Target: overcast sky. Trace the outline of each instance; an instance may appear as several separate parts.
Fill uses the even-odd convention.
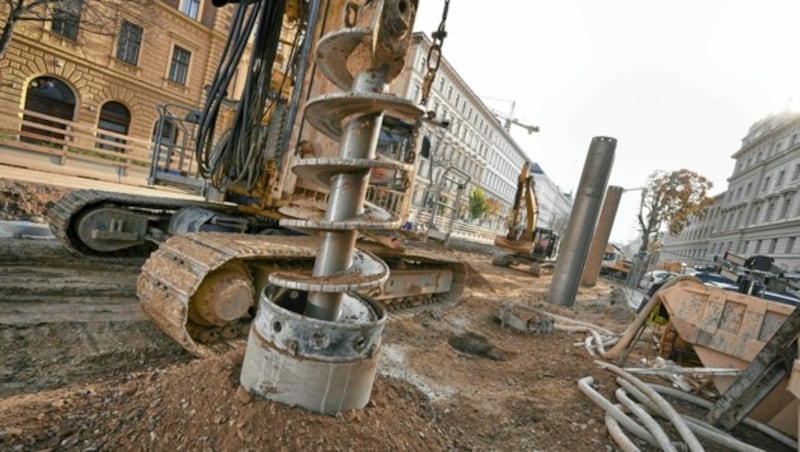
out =
[[[615,160],[609,183],[627,188],[641,187],[653,171],[687,168],[710,178],[714,184],[713,195],[725,190],[735,162],[731,158],[751,124],[766,115],[787,109],[798,110],[800,95],[800,1],[730,1],[716,0],[659,2],[642,0],[561,0],[557,1],[501,0],[451,0],[443,55],[490,108],[508,111],[516,100],[515,116],[522,122],[541,126],[541,132],[530,136],[519,128],[512,129],[512,136],[564,191],[574,191],[578,183],[591,138],[600,134],[618,139]],[[625,243],[637,237],[635,216],[638,211],[639,192],[624,193],[610,240]],[[415,28],[429,34],[439,26],[444,0],[421,0]]]

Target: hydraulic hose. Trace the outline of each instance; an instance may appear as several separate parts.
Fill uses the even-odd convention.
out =
[[[629,373],[618,367],[604,362],[595,362],[615,374],[624,378],[630,382],[652,400],[655,404],[673,424],[678,432],[692,452],[699,452],[704,450],[694,434],[680,415],[669,403],[654,390],[646,385],[640,380]]]
[[[744,452],[754,452],[763,450],[738,440],[727,433],[721,431],[706,423],[690,416],[684,415],[683,417],[692,431],[708,440],[732,450]],[[625,379],[618,377],[617,383],[641,403],[651,412],[663,417],[663,414],[652,401],[634,386]]]
[[[654,446],[658,446],[658,443],[652,435],[648,431],[633,420],[623,412],[618,406],[613,404],[590,386],[594,380],[592,377],[586,377],[578,380],[578,386],[582,393],[584,394],[597,405],[601,407],[606,413],[610,415],[626,429],[638,437],[646,441]]]
[[[605,421],[607,429],[610,435],[623,452],[638,452],[641,450],[630,439],[624,432],[617,421],[608,410],[605,413]]]
[[[699,397],[666,386],[648,383],[647,386],[661,394],[671,396],[707,409],[710,409],[713,404]],[[745,418],[742,422],[746,425],[755,429],[765,434],[791,448],[797,448],[797,441],[794,439],[771,427],[753,419],[749,418]]]
[[[632,400],[628,398],[623,388],[618,388],[615,392],[617,399],[642,422],[647,429],[653,436],[658,443],[662,450],[670,452],[677,452],[677,450],[673,445],[668,436],[657,422],[640,406]]]

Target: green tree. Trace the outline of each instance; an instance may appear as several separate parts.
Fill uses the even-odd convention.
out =
[[[659,232],[665,226],[670,233],[674,235],[679,234],[687,225],[692,217],[703,218],[706,209],[712,202],[712,198],[707,194],[713,185],[711,181],[695,172],[685,169],[681,169],[670,172],[657,171],[649,176],[647,186],[642,192],[641,205],[638,220],[642,236],[642,242],[640,248],[642,255],[647,252],[651,237]]]
[[[489,209],[489,203],[485,194],[480,187],[476,187],[471,193],[469,199],[469,208],[471,219],[479,219],[483,217]]]

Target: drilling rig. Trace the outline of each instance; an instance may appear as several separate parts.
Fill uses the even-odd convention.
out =
[[[372,385],[386,311],[420,311],[456,303],[464,287],[465,265],[421,249],[389,247],[362,239],[398,229],[409,205],[387,209],[365,201],[372,174],[389,174],[410,194],[415,157],[421,143],[418,131],[426,116],[422,105],[388,93],[388,86],[403,70],[418,2],[411,0],[388,0],[353,2],[287,0],[243,2],[234,6],[231,34],[203,111],[192,121],[198,125],[192,146],[200,176],[212,186],[204,201],[176,200],[84,190],[71,192],[49,209],[48,217],[54,233],[71,253],[98,261],[147,257],[136,285],[141,307],[154,323],[193,355],[204,358],[227,348],[227,341],[250,334],[241,383],[249,390],[316,411],[335,412],[365,405]],[[221,106],[235,66],[250,39],[253,50],[241,108],[235,111],[228,130],[220,131]],[[401,153],[378,155],[376,149],[388,132],[405,144]],[[313,196],[293,196],[296,178],[317,190]],[[287,74],[278,69],[276,61],[281,47],[288,55]],[[308,377],[322,373],[330,377],[322,383]],[[154,151],[154,166],[161,162],[159,145]],[[264,368],[283,363],[265,374]],[[305,389],[296,391],[298,378]]]

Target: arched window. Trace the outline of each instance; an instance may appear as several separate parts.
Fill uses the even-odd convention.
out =
[[[114,101],[109,101],[104,104],[101,109],[97,127],[101,130],[112,132],[114,134],[106,134],[98,131],[97,135],[98,141],[95,146],[98,148],[120,152],[124,152],[124,147],[116,146],[112,143],[118,143],[125,144],[126,140],[118,135],[127,135],[131,118],[129,110],[121,103]]]
[[[42,76],[31,80],[27,86],[25,102],[25,111],[33,114],[23,114],[23,121],[30,123],[38,123],[47,128],[40,128],[27,124],[22,125],[22,141],[29,142],[63,144],[64,135],[49,129],[66,129],[67,124],[63,121],[72,121],[74,117],[76,98],[71,88],[62,81],[54,77]],[[41,115],[52,117],[52,120],[42,117]]]

